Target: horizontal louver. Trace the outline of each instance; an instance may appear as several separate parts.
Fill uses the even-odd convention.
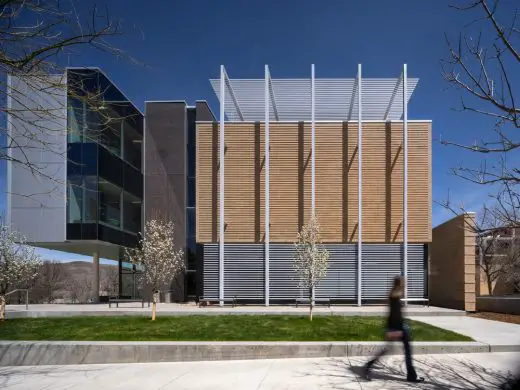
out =
[[[225,244],[224,298],[236,297],[245,300],[263,300],[265,296],[264,261],[264,244]],[[402,273],[402,246],[398,244],[363,244],[362,286],[362,300],[377,300],[386,298],[394,277]],[[357,244],[325,244],[325,248],[329,251],[329,264],[326,277],[316,289],[316,297],[345,300],[357,298]],[[270,246],[270,301],[292,300],[298,297],[306,296],[306,292],[298,287],[298,281],[293,266],[294,244],[272,244]],[[425,253],[423,244],[410,244],[408,248],[408,298],[422,298],[425,294]],[[205,298],[218,299],[219,288],[218,271],[219,266],[218,255],[218,244],[204,244],[203,293]]]

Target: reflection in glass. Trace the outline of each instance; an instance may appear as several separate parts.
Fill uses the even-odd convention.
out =
[[[78,99],[70,98],[69,100],[67,120],[67,125],[68,143],[82,143],[82,138],[84,122],[83,113],[84,115],[84,102]]]
[[[74,177],[69,179],[68,184],[68,223],[82,223],[83,199],[83,195],[84,189],[82,185],[81,177]]]
[[[108,182],[100,180],[99,183],[99,199],[100,221],[115,227],[120,227],[121,223],[121,189],[118,187]]]
[[[123,192],[123,226],[124,230],[135,233],[139,233],[141,230],[141,203],[140,199],[128,193]]]

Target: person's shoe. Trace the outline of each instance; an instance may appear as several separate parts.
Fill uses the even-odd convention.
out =
[[[424,382],[424,378],[420,377],[415,377],[417,378],[407,378],[407,381],[410,382],[417,383]]]

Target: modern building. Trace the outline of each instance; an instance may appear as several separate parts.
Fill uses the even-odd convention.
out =
[[[218,120],[204,100],[191,106],[184,101],[146,101],[144,117],[99,69],[68,69],[62,77],[67,88],[56,92],[56,101],[44,103],[61,109],[60,120],[52,124],[59,153],[39,153],[29,157],[45,167],[46,176],[40,179],[13,163],[9,163],[9,222],[39,246],[95,256],[120,260],[120,295],[132,296],[136,293],[125,280],[133,279],[135,270],[126,269],[121,259],[122,248],[135,246],[144,221],[158,215],[172,219],[176,226],[176,246],[185,249],[187,271],[170,285],[175,301],[201,297],[219,302],[235,297],[240,301],[268,304],[291,302],[303,295],[293,268],[294,243],[303,224],[315,213],[320,220],[322,241],[330,253],[328,274],[316,290],[315,296],[340,302],[369,303],[384,299],[395,275],[406,275],[408,299],[427,296],[428,246],[431,240],[431,120],[408,120],[407,106],[419,79],[407,77],[406,65],[398,78],[361,78],[361,65],[355,78],[315,78],[313,65],[307,79],[271,79],[267,65],[263,79],[230,79],[222,65],[219,79],[209,80],[220,102]],[[78,98],[70,85],[79,85],[101,103],[90,108],[90,98]],[[11,119],[10,134],[17,136],[16,118]],[[38,193],[37,202],[19,194]],[[11,76],[10,85],[19,82]]]
[[[356,78],[334,79],[314,78],[314,65],[307,79],[271,79],[267,65],[263,79],[230,79],[222,65],[220,78],[210,81],[220,101],[220,121],[197,120],[196,155],[196,238],[200,245],[201,293],[205,298],[220,301],[232,298],[266,304],[292,301],[306,293],[300,290],[293,268],[294,243],[298,232],[314,212],[319,217],[323,242],[330,253],[328,274],[314,293],[316,297],[345,302],[368,303],[384,299],[395,275],[405,275],[407,280],[406,298],[423,298],[427,293],[428,244],[431,240],[431,120],[408,120],[407,105],[419,79],[408,78],[405,65],[399,77],[382,79],[361,78],[361,65]]]
[[[121,275],[128,274],[121,259],[123,247],[136,247],[142,226],[143,174],[142,169],[143,115],[99,68],[67,68],[64,73],[32,79],[8,76],[8,138],[16,147],[9,147],[8,174],[7,221],[12,228],[23,233],[35,246],[92,256],[95,271],[93,300],[99,299],[99,258],[119,260]],[[120,284],[120,295],[132,295],[133,287],[123,279]]]

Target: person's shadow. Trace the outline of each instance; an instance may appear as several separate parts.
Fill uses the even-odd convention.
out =
[[[500,371],[486,367],[469,359],[459,358],[447,359],[423,358],[419,356],[415,358],[416,368],[425,381],[421,383],[410,383],[406,381],[406,370],[404,366],[404,361],[400,362],[399,358],[380,360],[371,371],[371,382],[364,380],[364,358],[328,359],[315,363],[316,369],[303,375],[329,377],[328,388],[343,389],[350,384],[358,382],[361,388],[370,383],[376,389],[378,381],[386,389],[402,389],[411,388],[433,390],[485,390],[494,389],[513,390],[518,388],[518,377],[509,371]]]

